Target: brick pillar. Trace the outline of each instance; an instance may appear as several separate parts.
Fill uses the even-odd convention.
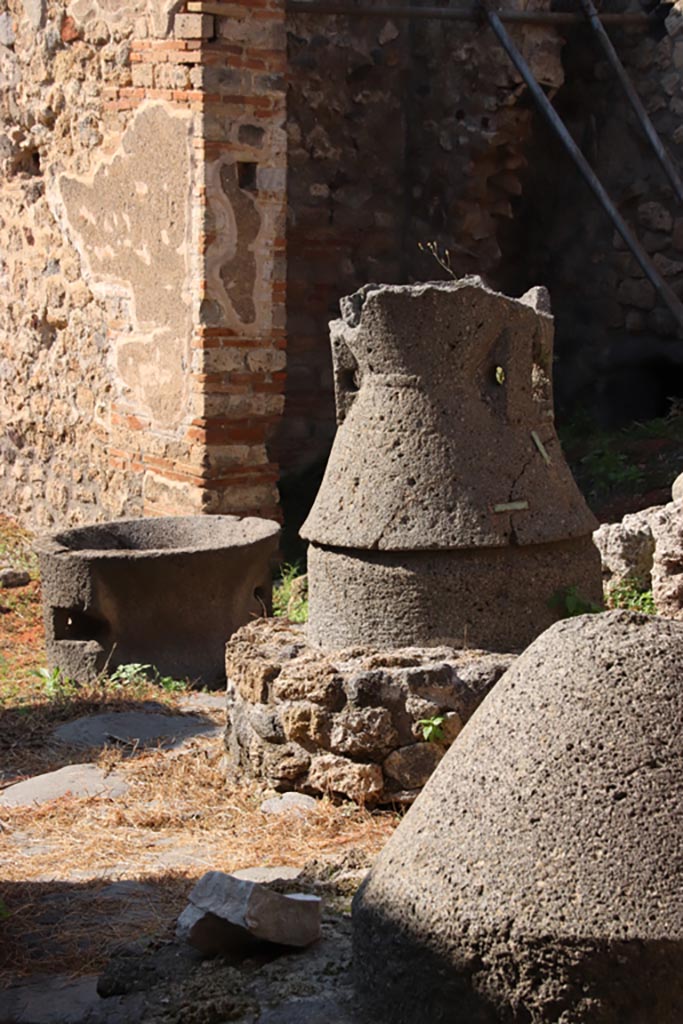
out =
[[[131,44],[132,86],[110,89],[107,100],[110,112],[141,111],[155,101],[177,118],[177,130],[190,148],[190,189],[184,284],[190,318],[178,366],[182,366],[183,386],[178,389],[178,409],[169,408],[162,426],[141,411],[137,389],[125,389],[112,402],[110,459],[122,473],[143,473],[143,508],[146,515],[198,512],[278,516],[277,465],[269,460],[267,443],[283,412],[285,369],[285,241],[286,169],[285,89],[286,35],[282,5],[271,0],[234,3],[189,3],[172,21],[173,38],[136,40]],[[110,330],[129,330],[125,314],[120,324],[110,322]],[[154,175],[155,146],[149,145],[150,173]],[[150,231],[167,231],[161,219]],[[156,385],[162,393],[165,382],[161,373]],[[169,197],[174,200],[182,206],[187,196]]]
[[[192,387],[202,399],[187,436],[204,447],[202,508],[208,512],[277,515],[277,465],[269,461],[267,443],[279,421],[284,407],[285,353],[285,238],[286,166],[285,97],[286,37],[283,6],[270,0],[252,0],[238,5],[209,4],[212,16],[196,13],[176,18],[176,32],[210,35],[201,42],[202,90],[202,120],[200,137],[196,141],[203,164],[203,189],[199,201],[201,209],[200,264],[203,269],[196,325],[192,341]],[[203,5],[190,3],[191,11]]]

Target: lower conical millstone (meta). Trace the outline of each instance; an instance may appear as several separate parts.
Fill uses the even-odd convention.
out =
[[[558,622],[534,642],[499,682],[450,750],[377,861],[354,902],[354,946],[357,983],[371,1020],[403,1024],[523,1022],[565,1024],[679,1024],[683,1019],[683,842],[680,834],[683,805],[683,624],[624,611]]]

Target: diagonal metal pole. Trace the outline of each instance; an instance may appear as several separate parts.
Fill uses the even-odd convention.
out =
[[[645,251],[626,223],[535,78],[530,68],[495,11],[488,9],[487,0],[478,0],[491,28],[523,79],[534,99],[574,161],[586,182],[594,193],[652,285],[678,323],[679,329],[683,334],[683,305],[661,276]]]
[[[641,125],[657,157],[669,179],[678,197],[679,201],[683,202],[683,183],[674,165],[648,115],[617,53],[607,32],[602,23],[592,0],[579,0],[581,6],[604,51],[607,58],[632,106]]]

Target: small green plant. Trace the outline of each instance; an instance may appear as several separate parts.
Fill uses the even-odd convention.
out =
[[[144,688],[149,683],[158,686],[167,692],[180,692],[187,689],[187,682],[176,679],[170,676],[162,676],[156,668],[150,664],[134,663],[128,663],[119,666],[109,675],[106,684],[107,688],[118,690],[132,690]]]
[[[52,700],[59,701],[67,700],[73,697],[80,688],[78,682],[64,675],[60,668],[49,669],[45,667],[34,670],[32,674],[41,680],[46,696]]]
[[[444,738],[444,724],[446,719],[444,715],[437,715],[432,717],[419,720],[417,723],[422,729],[423,738],[427,742],[441,742]]]
[[[586,599],[580,595],[576,585],[556,591],[549,602],[550,607],[559,613],[562,618],[572,617],[585,614],[598,613],[603,610],[599,605]]]
[[[308,621],[308,609],[307,580],[300,563],[286,563],[281,566],[280,573],[280,579],[276,582],[273,592],[273,610],[275,616],[290,618],[291,622],[302,623]]]
[[[614,609],[621,608],[635,611],[654,616],[656,612],[652,591],[639,587],[636,581],[628,579],[606,590],[605,598],[608,607]]]

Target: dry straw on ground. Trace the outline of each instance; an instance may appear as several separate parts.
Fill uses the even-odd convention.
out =
[[[3,808],[0,812],[0,910],[8,913],[0,922],[0,986],[16,974],[63,970],[80,974],[99,969],[113,945],[145,935],[169,935],[193,882],[208,869],[228,871],[255,865],[301,865],[312,859],[333,859],[352,851],[372,856],[382,848],[396,824],[396,816],[323,800],[307,816],[272,816],[259,810],[267,791],[255,785],[239,786],[227,784],[221,738],[197,738],[177,751],[113,749],[84,752],[53,743],[50,734],[57,723],[92,712],[139,708],[142,701],[153,699],[171,711],[178,711],[182,695],[162,692],[147,683],[130,690],[111,690],[106,682],[50,698],[35,671],[45,665],[38,579],[21,591],[0,591],[0,783],[6,785],[31,775],[90,760],[124,775],[130,789],[116,800],[65,797],[35,808]],[[0,554],[27,562],[25,533],[0,517]],[[124,899],[111,903],[108,886],[120,879],[145,883]],[[201,711],[221,724],[222,710]]]

